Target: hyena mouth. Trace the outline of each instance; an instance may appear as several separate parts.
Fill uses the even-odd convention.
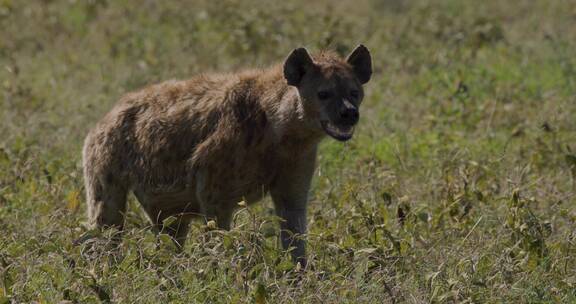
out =
[[[335,139],[341,141],[346,141],[352,138],[354,130],[354,126],[352,125],[336,125],[329,121],[321,121],[322,128],[323,128],[326,133]]]

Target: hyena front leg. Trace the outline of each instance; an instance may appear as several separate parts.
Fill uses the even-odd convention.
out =
[[[277,178],[271,188],[271,195],[273,199],[277,215],[282,219],[280,239],[284,249],[295,247],[291,254],[292,258],[295,263],[300,263],[302,267],[305,267],[307,262],[306,255],[306,242],[304,237],[307,231],[307,199],[311,181],[315,167],[316,150],[315,148],[303,154],[299,159],[293,160],[280,169]]]
[[[294,205],[294,201],[287,201],[277,198],[274,201],[276,213],[283,221],[280,224],[280,238],[282,247],[286,250],[293,246],[294,248],[291,252],[292,260],[296,263],[300,263],[302,267],[305,267],[307,262],[306,257],[306,242],[304,238],[307,231],[306,203],[301,202]]]

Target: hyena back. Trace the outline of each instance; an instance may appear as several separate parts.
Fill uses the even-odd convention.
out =
[[[361,44],[345,60],[330,52],[324,52],[312,57],[302,48],[294,50],[283,63],[265,70],[250,70],[234,74],[199,76],[186,81],[168,81],[124,96],[87,136],[83,151],[83,162],[89,222],[92,227],[115,227],[121,230],[123,226],[127,194],[133,192],[153,223],[156,230],[170,234],[179,245],[183,245],[191,218],[201,216],[215,221],[220,228],[229,230],[232,214],[239,201],[244,200],[251,204],[270,192],[278,216],[282,218],[280,239],[284,248],[296,247],[291,253],[294,260],[305,264],[305,240],[293,236],[306,234],[306,212],[307,198],[314,170],[318,143],[326,134],[340,141],[350,140],[359,117],[358,109],[364,95],[362,85],[369,81],[372,71],[370,53]],[[162,223],[170,216],[178,218],[165,228]]]

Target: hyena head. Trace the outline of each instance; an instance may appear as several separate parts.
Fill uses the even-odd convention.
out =
[[[304,48],[295,49],[288,57],[284,64],[284,75],[288,84],[296,87],[303,103],[304,113],[304,119],[313,127],[340,141],[346,141],[353,137],[354,127],[359,119],[359,108],[364,96],[363,85],[369,81],[372,71],[370,53],[364,45],[358,45],[345,60],[331,53],[323,53],[312,58]]]

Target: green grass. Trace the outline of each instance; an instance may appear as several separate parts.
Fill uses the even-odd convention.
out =
[[[110,301],[120,303],[424,303],[576,303],[576,12],[572,1],[425,1],[372,0],[344,1],[130,1],[0,0],[0,303],[94,303]],[[183,254],[177,254],[167,237],[154,237],[134,198],[130,198],[126,234],[118,256],[108,254],[105,246],[73,246],[72,242],[85,232],[80,150],[86,133],[123,93],[160,80],[189,77],[205,71],[232,71],[242,67],[264,66],[283,59],[292,49],[303,45],[313,50],[329,47],[345,54],[360,42],[372,50],[375,67],[355,139],[345,145],[328,139],[322,145],[309,210],[310,270],[299,274],[278,246],[277,231],[270,201],[239,211],[235,228],[229,232],[205,232],[201,222],[195,223]]]

